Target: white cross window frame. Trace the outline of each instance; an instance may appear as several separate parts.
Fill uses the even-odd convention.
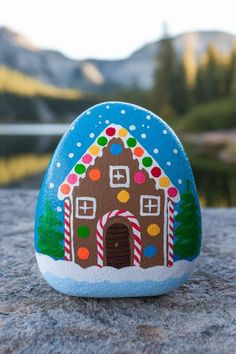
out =
[[[160,196],[146,195],[142,195],[140,198],[140,215],[143,216],[159,216],[160,214]],[[149,204],[147,204],[149,207],[149,211],[147,212],[144,204],[148,202]],[[155,212],[152,212],[151,209],[153,207],[157,207]],[[152,201],[152,200],[156,201],[156,205],[152,205]],[[149,201],[151,202],[151,204],[150,205]]]
[[[76,200],[76,215],[75,213],[76,218],[81,219],[94,219],[96,215],[96,209],[97,205],[96,202],[96,198],[90,197],[77,197]],[[92,215],[81,214],[80,209],[82,208],[80,207],[79,206],[79,201],[84,201],[85,203],[85,208],[90,209],[94,210],[93,211]],[[86,206],[86,202],[89,202],[87,201],[92,202],[92,207],[88,207]]]
[[[130,187],[130,178],[129,167],[127,166],[110,166],[109,174],[110,182],[110,187],[115,188],[125,187],[128,188]],[[122,177],[126,177],[126,179],[125,183],[119,183],[119,180],[118,183],[114,181],[114,177],[117,177],[115,176]],[[125,175],[124,176],[120,175],[119,174],[119,170],[124,170]],[[115,171],[116,173],[117,171],[118,175],[115,175]]]

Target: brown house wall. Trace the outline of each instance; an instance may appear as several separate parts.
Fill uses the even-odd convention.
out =
[[[134,181],[134,173],[140,170],[138,161],[134,159],[131,150],[124,148],[121,154],[117,156],[111,155],[110,150],[111,143],[117,142],[123,146],[122,140],[114,138],[110,142],[103,150],[103,156],[95,159],[95,165],[88,167],[85,178],[80,180],[79,186],[75,187],[72,194],[73,214],[72,227],[73,237],[74,259],[76,263],[85,268],[93,265],[97,265],[97,256],[96,229],[98,220],[105,214],[110,211],[118,209],[124,209],[130,211],[138,219],[141,229],[141,240],[142,246],[141,267],[146,268],[157,265],[164,265],[164,236],[164,218],[165,198],[164,191],[160,189],[156,191],[154,179],[150,179],[146,170],[142,169],[146,176],[146,180],[144,184],[136,184]],[[129,167],[130,173],[130,187],[111,188],[109,184],[109,166],[124,165]],[[94,219],[79,219],[75,217],[76,203],[76,197],[96,197],[97,205],[96,215]],[[160,196],[160,216],[140,216],[140,195],[150,195]],[[159,235],[155,236],[149,236],[147,232],[147,226],[154,223],[158,224],[161,230]],[[77,228],[82,225],[90,227],[90,233],[88,237],[82,238],[77,235]],[[129,192],[131,198],[125,203],[118,202],[117,195],[121,190],[125,190]],[[157,249],[156,255],[151,258],[144,256],[144,250],[147,245],[154,245]],[[89,249],[90,254],[88,259],[84,260],[79,259],[77,252],[79,247],[85,247]],[[97,181],[93,181],[88,177],[90,171],[95,168],[101,170],[101,178]],[[133,240],[131,240],[131,257],[133,257]],[[106,256],[106,250],[104,250],[104,256]],[[125,222],[130,228],[129,223]],[[110,219],[109,224],[112,222]],[[106,230],[107,224],[104,230]]]

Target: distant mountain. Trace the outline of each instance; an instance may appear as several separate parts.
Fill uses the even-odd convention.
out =
[[[73,88],[88,92],[100,93],[122,85],[128,87],[132,86],[134,83],[145,89],[151,88],[153,81],[153,74],[155,66],[155,58],[158,52],[160,42],[158,41],[146,45],[136,51],[126,59],[120,60],[98,60],[94,59],[80,60],[73,60],[56,51],[46,50],[37,48],[24,37],[16,33],[5,27],[0,27],[0,64],[19,71],[41,81],[47,84],[63,88]],[[174,45],[178,54],[182,56],[186,49],[190,48],[197,63],[200,57],[210,44],[216,47],[220,53],[229,53],[236,42],[236,36],[231,34],[217,31],[199,31],[197,32],[184,33],[173,38]]]

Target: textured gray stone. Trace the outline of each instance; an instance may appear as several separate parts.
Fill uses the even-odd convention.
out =
[[[236,353],[236,276],[236,209],[203,209],[204,240],[202,253],[197,268],[190,281],[174,292],[160,297],[121,299],[90,299],[74,298],[58,293],[47,285],[41,277],[37,267],[33,246],[34,209],[37,195],[35,191],[9,190],[0,190],[0,235],[1,293],[0,316],[1,322],[0,353],[124,353]]]

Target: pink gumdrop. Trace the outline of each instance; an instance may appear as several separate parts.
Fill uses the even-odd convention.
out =
[[[134,179],[135,183],[139,184],[143,184],[145,182],[146,178],[145,174],[143,172],[139,171],[140,172],[136,172],[134,175]]]
[[[177,189],[174,187],[170,187],[168,190],[168,195],[171,197],[175,197],[177,194]]]
[[[92,160],[92,156],[88,154],[85,154],[82,158],[82,162],[86,164],[89,164]]]
[[[67,179],[67,181],[71,184],[75,184],[77,182],[77,178],[78,179],[76,174],[70,174]]]

